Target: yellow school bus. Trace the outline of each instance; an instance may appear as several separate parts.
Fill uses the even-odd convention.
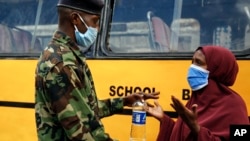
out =
[[[101,24],[101,30],[94,45],[89,48],[83,48],[82,51],[85,52],[89,66],[93,75],[97,94],[100,99],[119,97],[123,97],[132,93],[141,91],[148,92],[160,91],[160,95],[159,102],[163,107],[166,114],[174,119],[178,116],[170,106],[171,101],[170,98],[173,94],[184,103],[189,99],[191,92],[188,84],[186,80],[187,69],[191,63],[191,58],[194,51],[198,46],[207,45],[220,45],[230,49],[235,54],[240,68],[236,82],[232,88],[242,96],[246,103],[248,110],[248,114],[250,117],[250,90],[249,90],[250,78],[250,1],[222,0],[159,0],[155,1],[149,0],[105,0],[105,5],[102,13]],[[46,46],[57,26],[56,0],[0,0],[0,84],[1,82],[0,91],[0,139],[3,141],[11,141],[15,140],[26,141],[33,141],[37,140],[34,109],[34,85],[35,69],[38,57],[42,49]],[[123,113],[102,119],[106,132],[110,134],[112,138],[122,141],[128,141],[132,119],[130,108],[125,108]],[[155,141],[159,130],[159,121],[147,115],[146,124],[147,141]]]

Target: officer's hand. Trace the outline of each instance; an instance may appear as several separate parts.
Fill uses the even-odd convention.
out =
[[[150,93],[138,92],[140,93],[135,93],[130,95],[123,98],[124,104],[124,106],[128,106],[131,107],[133,103],[139,100],[142,101],[144,101],[148,99],[158,99],[159,97],[160,92],[156,92]]]

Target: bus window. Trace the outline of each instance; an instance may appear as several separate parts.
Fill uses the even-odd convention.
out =
[[[184,52],[187,51],[195,51],[195,50],[200,44],[200,23],[195,19],[191,18],[188,18],[184,19],[178,19],[173,21],[171,25],[171,50],[174,51]],[[177,43],[179,44],[174,44]]]
[[[50,38],[53,33],[55,29],[51,30],[51,25],[57,23],[57,17],[55,9],[56,3],[58,1],[30,0],[1,0],[0,3],[0,53],[12,55],[18,54],[29,53],[40,53],[44,46],[48,42],[47,38]]]
[[[170,34],[171,34],[169,26],[159,17],[155,16],[153,12],[149,11],[148,10],[147,15],[148,22],[149,28],[150,44],[152,49],[157,50],[162,52],[166,52],[170,50]]]
[[[250,39],[249,41],[250,37],[250,25],[247,25],[245,33],[245,48],[250,48]]]
[[[144,1],[124,0],[116,0],[111,7],[113,6],[112,15],[108,35],[107,46],[104,48],[109,48],[108,51],[114,53],[162,53],[189,52],[193,52],[199,45],[219,45],[230,49],[230,50],[239,52],[249,48],[248,41],[246,40],[249,35],[246,29],[250,25],[249,2],[247,1],[223,0],[211,1],[213,0],[175,0]],[[158,30],[162,31],[166,30],[166,33],[159,33],[163,39],[161,41],[166,40],[163,44],[166,46],[165,49],[157,49],[155,43],[162,45],[158,36],[157,39],[151,37],[156,37],[158,33],[154,32],[153,24],[149,22],[148,13],[152,13],[159,25],[155,26]]]
[[[213,34],[213,44],[217,45],[221,45],[227,48],[232,49],[232,37],[231,39],[232,30],[231,26],[227,25],[223,26],[220,26],[215,28]]]
[[[129,52],[151,52],[150,47],[148,39],[148,31],[147,23],[145,22],[129,22],[125,23],[114,23],[112,26],[112,31],[110,34],[110,49],[115,52],[122,52],[120,53]]]

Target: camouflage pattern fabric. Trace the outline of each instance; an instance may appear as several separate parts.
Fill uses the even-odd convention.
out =
[[[53,36],[52,40],[41,54],[36,68],[35,85],[36,90],[35,97],[35,111],[37,131],[39,141],[113,141],[105,131],[102,123],[100,119],[122,111],[123,107],[123,102],[122,98],[107,99],[103,100],[98,100],[96,94],[91,73],[85,61],[85,57],[80,51],[78,45],[62,32],[56,31]]]

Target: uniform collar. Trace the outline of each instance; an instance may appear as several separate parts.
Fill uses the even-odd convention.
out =
[[[76,43],[77,42],[73,41],[71,37],[62,32],[57,30],[53,35],[53,39],[59,43],[64,45],[64,47],[69,47],[74,50],[80,51],[80,49]]]

